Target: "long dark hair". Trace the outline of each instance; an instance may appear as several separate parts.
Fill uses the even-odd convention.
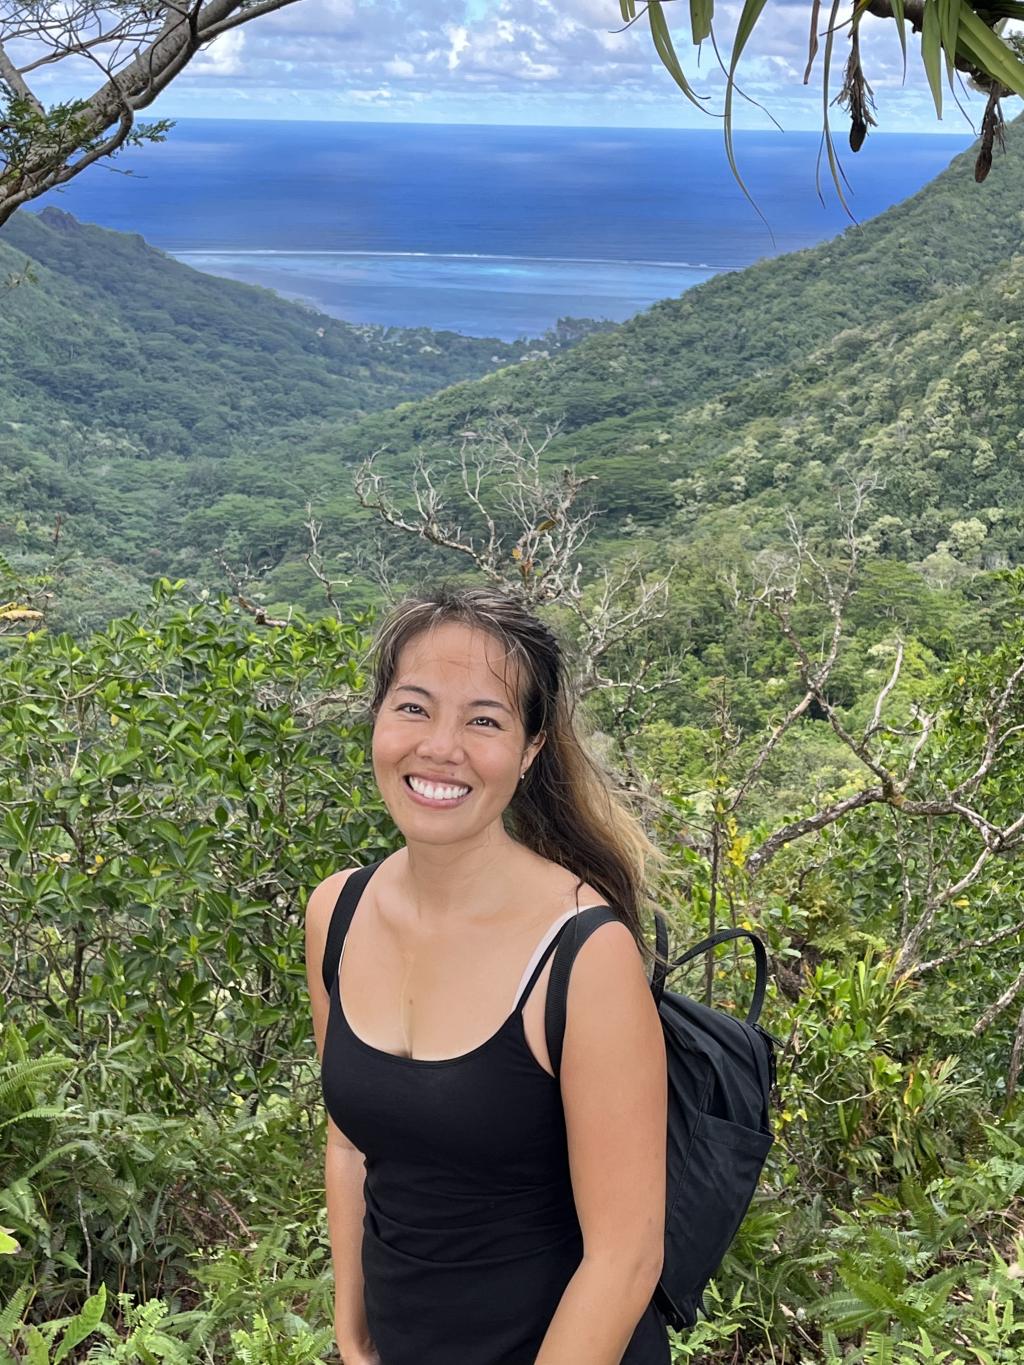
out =
[[[643,919],[648,875],[663,859],[609,776],[589,753],[576,723],[576,696],[571,693],[561,645],[550,628],[509,595],[490,588],[452,587],[446,584],[430,592],[405,598],[394,606],[376,630],[370,656],[372,673],[371,714],[375,718],[391,685],[401,649],[410,639],[437,624],[455,622],[486,632],[503,644],[508,659],[518,666],[521,716],[528,741],[543,733],[546,738],[505,812],[506,828],[524,846],[577,875],[579,884],[593,884],[631,931],[642,954],[654,958],[644,938]]]

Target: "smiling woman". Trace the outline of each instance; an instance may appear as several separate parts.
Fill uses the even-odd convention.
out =
[[[328,1120],[327,1196],[336,1289],[336,1335],[348,1365],[669,1365],[668,1331],[653,1297],[664,1252],[666,1105],[665,1043],[645,970],[641,910],[646,862],[657,854],[586,752],[573,726],[569,687],[557,641],[544,624],[496,591],[443,589],[398,605],[374,642],[373,773],[405,844],[379,863],[333,874],[312,893],[307,914],[307,968]],[[544,1006],[552,952],[582,905],[610,904],[619,917],[596,930],[579,951],[572,969],[562,1065],[556,1080],[545,1045]]]

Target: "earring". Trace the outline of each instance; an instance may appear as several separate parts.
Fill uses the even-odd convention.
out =
[[[527,769],[520,773],[520,782],[522,782],[525,778]]]

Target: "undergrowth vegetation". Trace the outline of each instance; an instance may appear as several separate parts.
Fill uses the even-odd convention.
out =
[[[148,607],[81,641],[40,630],[0,636],[0,972],[0,1361],[293,1365],[333,1358],[331,1269],[322,1184],[323,1116],[303,972],[302,915],[307,893],[330,871],[391,849],[396,837],[370,779],[361,691],[370,617],[258,626],[226,598],[187,601],[178,585],[159,579]],[[971,867],[970,828],[937,813],[918,824],[916,863],[907,861],[891,803],[864,807],[763,857],[774,830],[810,809],[728,806],[741,747],[719,732],[717,770],[701,789],[672,762],[671,725],[641,755],[670,869],[659,891],[679,946],[727,917],[766,936],[775,965],[766,1023],[784,1041],[775,1145],[756,1201],[708,1296],[709,1318],[673,1344],[676,1361],[893,1365],[962,1361],[1004,1365],[1024,1359],[1024,1120],[1015,1088],[1009,982],[1020,946],[1018,865],[994,848],[985,871],[943,901],[935,889]],[[993,698],[1005,700],[1006,753],[993,748],[982,795],[988,827],[1004,829],[1018,806],[1020,705],[1012,686],[1024,642],[1016,612],[998,637],[908,687],[904,717],[927,707],[935,718],[918,781],[952,789],[988,750]],[[746,960],[728,951],[717,959],[710,984],[716,1005],[739,1008],[750,982]],[[893,723],[888,761],[916,740]],[[1006,575],[1001,592],[1018,603],[1022,583]],[[691,977],[672,984],[699,994],[706,984]],[[718,830],[710,858],[699,831]]]

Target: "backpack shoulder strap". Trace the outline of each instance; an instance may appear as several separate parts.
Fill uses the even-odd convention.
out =
[[[608,906],[593,906],[582,911],[571,919],[560,934],[554,954],[545,1000],[545,1033],[549,1056],[555,1077],[559,1075],[566,1016],[568,985],[573,962],[582,945],[596,929],[606,922],[621,921],[619,917]]]
[[[351,873],[346,879],[337,900],[330,920],[322,966],[322,974],[325,987],[329,995],[338,971],[344,940],[356,906],[368,881],[384,859],[380,859]]]

